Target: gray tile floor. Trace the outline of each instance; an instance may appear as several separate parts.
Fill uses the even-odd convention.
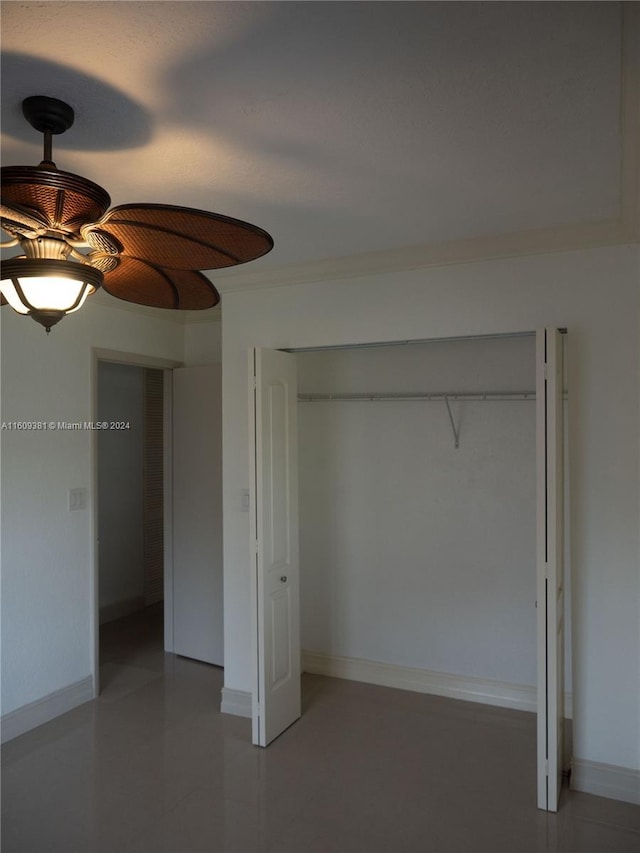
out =
[[[104,627],[101,638],[103,691],[100,698],[12,741],[2,751],[2,853],[126,853],[212,853],[216,851],[303,853],[458,853],[524,853],[542,851],[610,853],[640,851],[640,807],[565,790],[559,815],[546,815],[535,808],[535,717],[530,714],[316,676],[303,676],[304,716],[265,751],[250,745],[250,721],[218,713],[222,670],[162,652],[160,610],[154,608]]]

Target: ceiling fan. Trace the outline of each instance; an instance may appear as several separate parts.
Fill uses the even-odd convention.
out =
[[[2,228],[13,238],[1,244],[2,248],[20,245],[25,254],[3,261],[0,280],[1,302],[41,323],[47,331],[66,314],[78,309],[89,295],[100,287],[117,298],[147,306],[183,310],[199,310],[215,306],[220,298],[217,289],[200,271],[228,267],[261,257],[273,248],[273,238],[259,227],[227,216],[184,207],[155,204],[129,204],[110,208],[111,200],[104,188],[81,176],[59,170],[52,159],[52,135],[64,133],[74,123],[74,109],[56,98],[36,96],[23,100],[23,113],[28,122],[44,136],[44,158],[38,166],[2,166],[0,216]]]

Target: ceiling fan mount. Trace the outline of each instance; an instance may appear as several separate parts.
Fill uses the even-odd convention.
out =
[[[110,208],[111,200],[106,190],[87,178],[58,169],[52,158],[52,136],[65,132],[74,123],[74,110],[63,101],[46,96],[32,96],[22,102],[25,119],[44,136],[44,158],[38,166],[2,166],[1,227],[13,238],[3,248],[20,244],[25,254],[4,264],[0,289],[3,304],[7,301],[20,313],[29,314],[47,327],[52,305],[57,275],[68,277],[75,262],[79,282],[88,296],[100,286],[117,298],[143,305],[180,310],[200,310],[215,306],[220,301],[216,287],[199,271],[229,267],[261,257],[273,248],[272,236],[259,227],[231,217],[192,208],[149,203],[129,204]],[[32,278],[39,280],[39,300],[47,304],[34,306],[26,294]],[[43,290],[43,263],[38,264],[39,276],[28,262],[36,258],[48,262],[50,285]],[[74,296],[73,309],[79,307]],[[67,265],[63,271],[61,257]]]
[[[59,99],[47,96],[33,96],[23,99],[22,106],[23,115],[32,127],[42,133],[49,131],[53,134],[62,134],[73,125],[75,116],[74,110],[71,106]]]

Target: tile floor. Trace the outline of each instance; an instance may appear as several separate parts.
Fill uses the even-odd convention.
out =
[[[568,853],[640,852],[640,807],[565,790],[560,813],[548,816],[535,808],[535,717],[530,714],[316,676],[303,676],[304,716],[265,751],[250,745],[250,721],[218,713],[222,670],[162,652],[160,611],[152,609],[104,627],[102,638],[102,696],[6,744],[2,751],[2,853],[181,853],[222,851],[300,853],[502,853],[561,851]]]

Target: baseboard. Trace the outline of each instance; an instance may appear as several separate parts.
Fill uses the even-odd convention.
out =
[[[45,723],[66,712],[94,698],[93,677],[88,676],[66,687],[49,694],[2,716],[0,723],[1,727],[1,739],[2,743],[10,740]]]
[[[137,596],[132,598],[114,602],[110,604],[100,607],[99,614],[99,621],[100,625],[128,616],[145,608],[146,604],[144,596]]]
[[[344,657],[304,650],[302,654],[302,670],[308,672],[436,695],[532,712],[536,711],[536,687],[467,676],[462,676],[393,664],[376,662],[363,659]],[[565,716],[572,717],[571,694],[567,693],[565,697]]]
[[[571,788],[578,791],[640,805],[640,770],[574,758],[572,762],[571,783]]]
[[[221,693],[222,698],[220,712],[248,718],[252,718],[252,695],[250,692],[232,689],[223,687]]]

